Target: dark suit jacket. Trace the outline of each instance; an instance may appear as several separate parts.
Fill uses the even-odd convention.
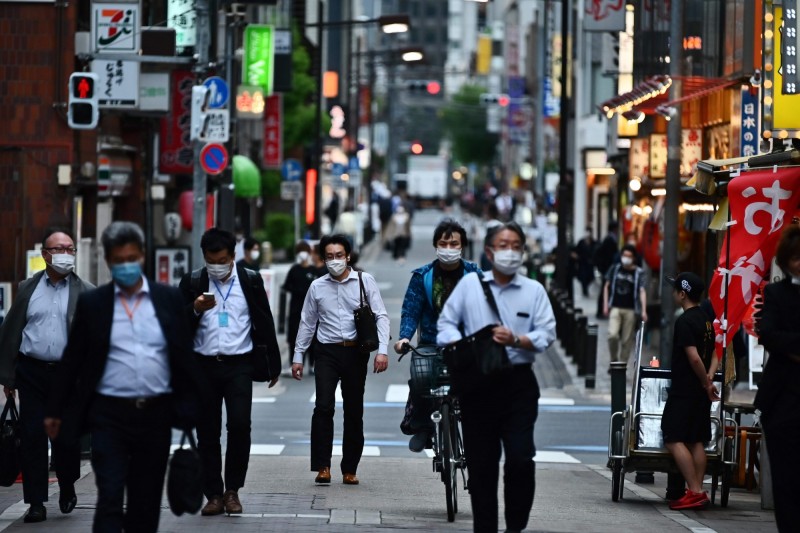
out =
[[[792,285],[790,277],[765,286],[763,308],[758,323],[758,327],[761,343],[769,353],[769,358],[763,372],[754,404],[768,418],[770,411],[778,407],[776,403],[782,392],[789,388],[800,390],[800,364],[790,359],[787,354],[800,355],[800,327],[798,327],[798,316],[800,316],[800,287]],[[799,406],[791,406],[795,409]]]
[[[35,274],[30,278],[20,283],[15,300],[0,328],[0,384],[14,388],[16,364],[22,341],[23,331],[27,324],[27,312],[30,299],[46,271],[42,271]],[[67,277],[69,285],[69,293],[67,309],[67,330],[70,330],[75,311],[78,298],[82,292],[93,289],[94,285],[81,280],[76,274],[72,273]]]
[[[243,267],[237,265],[236,270],[249,309],[251,322],[251,337],[253,344],[253,357],[254,365],[253,380],[258,382],[271,381],[280,376],[281,366],[281,360],[273,317],[262,281],[258,274]],[[193,304],[195,299],[209,289],[209,278],[205,267],[200,269],[196,284],[192,283],[192,273],[187,273],[182,279],[179,286],[183,294],[185,305],[185,313],[190,322],[194,334],[197,330],[201,317],[195,314]]]
[[[109,351],[115,301],[114,284],[110,283],[82,294],[79,299],[72,327],[62,361],[59,378],[48,400],[46,416],[62,419],[62,431],[68,430],[74,432],[86,430],[86,414],[96,394],[96,390],[105,370]],[[199,412],[198,401],[202,378],[197,368],[191,349],[191,335],[189,325],[185,318],[181,294],[177,289],[148,280],[151,297],[160,326],[167,342],[173,394],[173,427],[185,429],[194,427]]]

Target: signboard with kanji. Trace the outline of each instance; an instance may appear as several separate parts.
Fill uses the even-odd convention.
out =
[[[645,176],[649,175],[649,139],[645,138],[636,138],[631,140],[631,145],[629,153],[629,176],[631,179],[636,178],[641,179]]]
[[[682,176],[690,176],[694,175],[698,161],[702,158],[702,129],[682,129],[681,161],[680,172]]]
[[[184,48],[196,45],[196,23],[197,17],[195,9],[196,5],[196,0],[168,0],[167,7],[167,27],[175,29],[175,44],[178,51],[182,51]]]
[[[250,24],[245,28],[242,83],[249,85],[261,86],[267,95],[272,94],[273,88],[273,72],[275,39],[274,38],[274,26],[259,24]]]
[[[168,113],[161,121],[161,126],[159,138],[159,172],[163,174],[191,174],[193,170],[193,152],[190,137],[191,96],[195,75],[189,71],[176,70],[172,72],[171,94],[172,104]]]
[[[665,178],[666,174],[668,153],[667,134],[651,134],[649,146],[649,176],[656,179]]]
[[[137,108],[139,96],[139,63],[131,61],[94,59],[91,64],[92,72],[96,73],[99,78],[97,88],[98,101],[101,108]]]
[[[759,150],[759,132],[760,104],[757,91],[753,94],[748,86],[741,89],[741,113],[740,136],[740,156],[753,156],[758,154]]]
[[[119,53],[126,52],[138,52],[141,29],[140,14],[140,7],[138,3],[91,3],[91,16],[90,37],[93,51],[98,53],[107,52]]]
[[[264,128],[263,163],[265,168],[281,168],[283,154],[282,131],[282,96],[279,92],[266,98],[265,102],[264,117]]]

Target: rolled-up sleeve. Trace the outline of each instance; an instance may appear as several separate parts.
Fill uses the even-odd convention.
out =
[[[364,284],[369,300],[370,306],[375,316],[378,332],[378,338],[379,342],[378,351],[379,354],[388,354],[388,346],[390,330],[390,320],[375,280],[374,277],[368,274],[363,275]]]
[[[456,286],[444,305],[437,323],[437,345],[444,346],[460,340],[462,336],[459,326],[462,321],[462,310],[464,309],[465,289],[467,284],[462,280]]]
[[[536,352],[542,352],[547,349],[555,339],[556,320],[548,297],[543,287],[540,284],[536,289],[536,293],[533,300],[534,306],[532,320],[533,329],[524,335],[531,340]]]
[[[319,316],[316,297],[316,288],[313,282],[306,295],[301,313],[299,328],[295,342],[295,349],[293,357],[293,363],[303,363],[303,354],[308,350],[314,335]]]

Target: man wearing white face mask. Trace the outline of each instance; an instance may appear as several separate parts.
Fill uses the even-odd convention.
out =
[[[437,259],[413,271],[402,306],[399,340],[393,347],[398,354],[407,351],[404,347],[418,330],[418,344],[436,345],[436,322],[445,303],[459,281],[467,274],[481,271],[476,264],[462,259],[462,247],[466,240],[466,230],[452,219],[445,219],[434,230],[433,243]],[[401,429],[405,434],[414,434],[409,443],[410,451],[421,452],[428,444],[434,428],[430,416],[434,408],[432,400],[410,392],[409,401],[412,407],[410,420],[401,423]]]
[[[374,277],[367,273],[355,271],[349,266],[351,246],[346,236],[338,234],[323,237],[319,243],[320,255],[324,257],[329,274],[313,281],[304,301],[299,330],[296,340],[292,372],[295,379],[301,380],[303,375],[303,355],[315,337],[315,372],[316,398],[311,430],[311,471],[317,472],[315,483],[331,483],[330,471],[334,432],[335,391],[340,381],[344,402],[343,453],[340,465],[344,484],[358,486],[357,469],[364,447],[363,420],[363,398],[370,354],[359,350],[353,310],[361,306],[363,282],[364,303],[369,305],[375,316],[378,335],[378,348],[373,367],[375,373],[384,372],[388,366],[389,319]]]
[[[443,307],[438,323],[437,345],[449,345],[494,323],[493,340],[505,347],[511,366],[484,378],[473,389],[459,391],[465,452],[468,461],[470,494],[474,519],[474,532],[498,531],[498,512],[497,489],[501,449],[505,454],[504,477],[506,531],[520,531],[526,528],[534,497],[535,475],[533,431],[538,412],[539,386],[532,368],[536,353],[543,352],[555,340],[555,319],[546,291],[541,284],[517,273],[522,263],[525,235],[518,224],[511,222],[499,226],[488,233],[485,240],[485,252],[492,265],[492,272],[468,274],[458,284]],[[487,298],[490,293],[496,302],[499,316],[494,311]]]
[[[47,439],[43,423],[46,400],[59,369],[79,294],[95,286],[80,279],[74,272],[76,250],[73,240],[65,230],[52,229],[47,231],[43,240],[41,253],[46,265],[45,269],[19,285],[16,298],[0,329],[0,380],[7,395],[17,389],[21,390],[20,407],[22,430],[22,465],[24,501],[31,505],[24,522],[40,522],[46,519],[44,502],[48,501],[48,466]],[[53,456],[61,489],[59,500],[61,512],[70,513],[77,502],[73,485],[79,476],[79,450],[77,442],[66,442],[65,438],[53,441]]]
[[[633,347],[636,329],[640,320],[647,322],[646,284],[646,277],[643,269],[635,264],[637,254],[635,246],[628,244],[622,248],[620,255],[620,262],[612,266],[607,272],[603,293],[604,303],[603,314],[609,318],[608,341],[611,362],[627,362]]]
[[[208,501],[200,513],[204,516],[243,513],[237,492],[244,484],[248,466],[251,442],[251,418],[253,381],[269,381],[272,388],[277,382],[281,371],[280,356],[272,314],[261,277],[254,271],[234,264],[235,237],[232,233],[212,227],[202,237],[200,246],[207,266],[184,276],[180,284],[194,336],[194,349],[198,363],[208,382],[203,394],[204,414],[197,427],[198,447],[203,465],[204,484],[203,491]],[[223,400],[225,404],[227,419],[227,444],[224,479],[222,475],[221,438]]]

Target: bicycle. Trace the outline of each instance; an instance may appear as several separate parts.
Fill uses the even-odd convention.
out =
[[[442,481],[445,485],[448,522],[453,522],[458,511],[457,496],[458,487],[456,470],[460,470],[464,489],[468,490],[466,473],[466,460],[461,429],[461,414],[457,398],[450,394],[450,375],[446,366],[440,349],[435,346],[414,346],[406,344],[406,349],[400,357],[400,360],[409,351],[413,352],[411,363],[411,386],[423,397],[436,399],[438,409],[430,415],[435,427],[433,438],[433,449],[434,455],[432,462],[434,473],[441,473]]]

